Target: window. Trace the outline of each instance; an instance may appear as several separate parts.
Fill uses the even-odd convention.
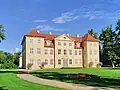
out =
[[[69,64],[72,64],[72,59],[69,59]]]
[[[45,64],[48,64],[48,60],[46,58],[45,60]]]
[[[79,50],[79,55],[81,55],[81,50]]]
[[[77,50],[75,50],[75,55],[77,55]]]
[[[98,54],[97,53],[96,49],[94,52],[94,55]]]
[[[58,49],[58,55],[61,54],[61,49]]]
[[[64,55],[68,54],[67,53],[67,50],[64,50]]]
[[[75,59],[75,64],[78,64],[78,59]]]
[[[49,46],[50,46],[51,42],[52,41],[47,40],[49,41],[46,41],[46,45]]]
[[[64,46],[66,46],[66,43],[64,43]]]
[[[77,47],[80,47],[80,43],[78,41],[77,43]]]
[[[66,37],[63,38],[66,39]]]
[[[53,59],[50,59],[50,64],[53,65]]]
[[[69,46],[72,46],[72,43],[69,43]]]
[[[92,62],[92,59],[90,59],[90,62]]]
[[[38,43],[40,43],[40,40],[38,40]]]
[[[72,50],[69,50],[69,55],[72,55]]]
[[[97,45],[95,42],[94,46],[96,47]]]
[[[61,46],[61,44],[62,43],[58,42],[58,45]]]
[[[92,55],[92,50],[90,50],[90,55]]]
[[[34,65],[32,64],[34,64],[34,60],[32,59],[30,59],[30,64]]]
[[[33,39],[30,39],[30,43],[33,43]]]
[[[58,59],[58,64],[61,64],[61,59]]]
[[[34,49],[32,48],[30,48],[30,53],[33,54],[34,53]]]
[[[50,55],[53,55],[53,49],[50,49]]]
[[[92,46],[92,43],[90,43],[90,46]]]
[[[38,65],[40,65],[41,64],[41,60],[39,58],[38,60]]]
[[[45,50],[45,55],[47,55],[48,54],[48,50],[46,48]]]
[[[41,54],[41,49],[39,48],[37,48],[37,54]]]

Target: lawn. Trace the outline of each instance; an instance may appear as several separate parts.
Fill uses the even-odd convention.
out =
[[[79,84],[91,86],[107,87],[118,88],[120,88],[120,69],[109,69],[101,68],[97,69],[93,68],[77,68],[75,69],[61,69],[43,70],[33,71],[32,74],[38,77],[49,79],[57,80],[65,82]],[[79,77],[79,75],[81,75],[84,74],[85,76],[85,78]]]
[[[15,70],[0,70],[0,90],[63,90],[65,89],[61,89],[54,87],[48,86],[36,84],[31,82],[25,81],[21,79],[16,76],[16,72],[17,73],[19,72]]]

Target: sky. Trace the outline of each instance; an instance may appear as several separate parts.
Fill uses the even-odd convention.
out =
[[[12,53],[20,50],[21,48],[21,42],[24,34],[25,34],[31,31],[33,28],[38,30],[42,33],[46,33],[51,32],[54,34],[60,34],[69,33],[70,35],[74,35],[78,34],[81,36],[82,36],[87,33],[88,29],[92,28],[93,29],[98,33],[100,33],[101,29],[105,28],[106,26],[111,24],[114,26],[116,23],[117,19],[119,19],[120,17],[120,0],[1,0],[0,4],[0,24],[3,24],[5,28],[6,40],[2,41],[0,44],[0,50],[3,50],[8,52],[12,52]]]

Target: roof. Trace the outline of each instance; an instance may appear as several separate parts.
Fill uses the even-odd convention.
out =
[[[94,37],[89,34],[84,34],[86,35],[82,37],[82,41],[87,41],[98,42],[98,40],[94,38]]]
[[[24,35],[24,36],[23,40],[24,40],[25,36],[36,37],[41,37],[45,39],[46,40],[52,40],[57,37],[61,35],[48,34],[43,34],[34,29],[32,31]],[[91,36],[92,35],[87,34],[86,35],[82,37],[72,36],[67,36],[72,39],[76,42],[88,41],[97,42],[98,40]],[[23,42],[23,41],[22,41],[22,42]]]

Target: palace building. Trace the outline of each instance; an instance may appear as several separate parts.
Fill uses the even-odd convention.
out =
[[[44,34],[36,30],[32,30],[32,31],[24,35],[21,45],[22,45],[22,68],[27,69],[28,64],[32,64],[31,69],[40,69],[41,64],[44,63],[45,63],[44,68],[55,68],[72,67],[98,67],[100,61],[99,60],[99,41],[95,39],[95,38],[88,34],[86,34],[82,37],[81,38],[78,34],[75,36],[70,36],[69,34],[55,35],[50,32],[49,34]]]

